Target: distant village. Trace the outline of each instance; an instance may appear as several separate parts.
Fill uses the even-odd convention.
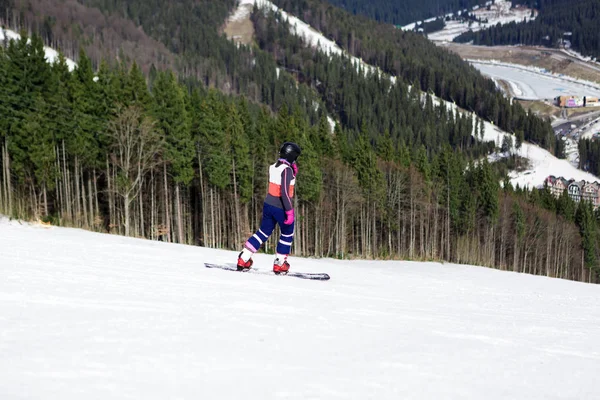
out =
[[[556,177],[550,174],[545,181],[550,191],[555,197],[559,197],[564,191],[566,189],[569,196],[576,202],[580,202],[582,199],[588,201],[593,204],[594,210],[600,206],[600,182],[588,182],[584,180],[577,181],[573,179],[568,180],[562,177]]]
[[[599,99],[595,97],[585,96],[559,96],[553,99],[556,106],[567,108],[592,107],[599,107],[600,103]]]

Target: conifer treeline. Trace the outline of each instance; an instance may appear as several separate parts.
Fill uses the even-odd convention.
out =
[[[412,0],[328,0],[327,2],[342,8],[351,13],[365,16],[378,21],[398,25],[404,25],[430,18],[465,9],[471,10],[473,6],[484,4],[486,1],[478,0],[424,0],[416,2]]]
[[[275,160],[279,143],[294,139],[303,147],[295,204],[299,221],[293,253],[301,255],[447,260],[586,281],[597,280],[597,223],[589,204],[576,205],[567,198],[556,202],[547,192],[500,191],[497,177],[486,161],[474,166],[447,145],[429,159],[424,146],[413,152],[401,143],[397,149],[385,135],[374,142],[366,129],[355,135],[338,127],[332,136],[325,118],[313,125],[299,107],[288,112],[285,107],[276,115],[243,99],[177,81],[171,72],[158,72],[148,87],[139,68],[103,65],[95,74],[85,54],[80,58],[77,69],[70,74],[63,59],[51,66],[45,63],[41,40],[34,36],[29,44],[25,37],[0,52],[0,111],[2,115],[0,130],[0,212],[17,217],[39,217],[56,223],[134,236],[238,250],[246,238],[258,226],[267,185],[267,166]],[[274,240],[265,249],[273,252]]]
[[[596,0],[538,0],[540,9],[539,16],[534,20],[524,23],[513,22],[496,26],[476,32],[469,31],[455,38],[455,42],[468,42],[473,41],[474,44],[491,46],[496,45],[538,45],[550,47],[558,47],[563,45],[565,40],[569,41],[573,49],[587,56],[600,58],[600,38],[598,33],[600,29],[600,3]]]
[[[598,140],[582,139],[578,142],[579,158],[579,168],[583,170],[588,171],[596,176],[600,176],[600,143]]]
[[[228,94],[242,94],[252,101],[268,105],[273,109],[279,109],[285,104],[289,108],[300,107],[315,123],[325,110],[316,94],[304,85],[298,85],[289,73],[277,70],[277,65],[271,56],[257,49],[244,46],[239,47],[218,32],[235,2],[231,0],[181,0],[166,2],[162,1],[128,0],[101,1],[97,0],[35,0],[25,3],[5,0],[5,8],[0,9],[0,22],[6,19],[14,30],[21,29],[43,35],[46,45],[58,44],[55,48],[68,48],[73,59],[77,59],[79,48],[85,49],[93,67],[97,68],[103,59],[112,59],[116,54],[122,62],[135,63],[152,78],[159,70],[176,66],[178,75]],[[143,37],[134,39],[135,49],[131,51],[127,46],[132,40],[129,33],[132,27]],[[149,34],[156,43],[152,46]]]
[[[293,68],[279,70],[271,55],[255,47],[237,46],[219,33],[219,28],[236,3],[231,0],[180,0],[169,2],[134,0],[77,0],[94,11],[101,11],[107,16],[117,14],[143,28],[144,32],[163,43],[172,52],[177,55],[178,75],[200,81],[225,93],[242,94],[252,101],[268,105],[276,111],[285,103],[289,108],[300,107],[303,113],[311,114],[311,123],[317,122],[326,110],[339,119],[352,118],[358,120],[369,119],[372,113],[350,114],[338,109],[326,109],[320,104],[328,99],[318,98],[308,85],[297,85],[291,75],[295,73]],[[294,10],[302,18],[334,40],[351,53],[395,76],[403,83],[417,86],[425,92],[429,91],[468,110],[474,111],[482,118],[541,146],[561,157],[562,153],[562,142],[556,141],[549,123],[527,113],[516,103],[511,105],[495,87],[492,81],[484,77],[456,55],[437,47],[421,36],[349,14],[340,9],[313,0],[305,2],[287,1],[275,1],[278,5]],[[58,21],[53,26],[58,36],[65,27],[80,26],[82,22],[57,12],[51,16]],[[23,3],[14,4],[15,9],[42,26],[42,14],[33,1],[29,11]],[[313,60],[316,70],[329,70],[328,58],[320,57]],[[72,38],[86,44],[103,35],[92,34]],[[294,59],[285,60],[284,65],[298,65],[296,53]],[[118,48],[111,51],[124,59],[128,56]],[[310,53],[303,53],[302,64],[312,63],[307,58]],[[346,90],[346,94],[361,97],[360,93]],[[87,32],[85,25],[73,31]],[[155,73],[151,66],[145,65],[143,69]],[[109,49],[112,43],[104,43]],[[94,66],[101,61],[96,58]]]

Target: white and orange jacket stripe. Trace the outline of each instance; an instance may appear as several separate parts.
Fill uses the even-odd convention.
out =
[[[269,167],[269,187],[267,197],[265,201],[269,204],[287,211],[293,209],[292,200],[294,194],[295,178],[293,170],[288,162],[284,160],[277,160],[279,161]]]

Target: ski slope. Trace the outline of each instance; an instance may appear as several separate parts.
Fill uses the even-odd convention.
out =
[[[293,270],[329,272],[331,280],[324,282],[205,269],[204,261],[229,262],[236,258],[236,252],[148,241],[63,228],[50,228],[0,219],[0,399],[379,399],[600,399],[596,378],[600,365],[600,351],[595,344],[600,336],[600,286],[468,266],[432,263],[318,260],[291,258]],[[259,254],[255,262],[261,268],[268,268],[273,257]]]

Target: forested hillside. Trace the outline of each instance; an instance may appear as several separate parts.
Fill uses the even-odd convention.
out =
[[[296,86],[289,72],[296,74],[297,70],[291,67],[277,72],[278,64],[267,54],[254,48],[237,47],[217,32],[233,2],[225,2],[180,0],[176,2],[159,2],[152,4],[140,1],[116,1],[80,0],[90,7],[98,7],[106,15],[132,18],[144,28],[143,32],[160,41],[176,56],[179,74],[183,77],[189,77],[227,93],[243,94],[253,101],[269,105],[274,110],[279,110],[284,103],[288,108],[301,107],[315,123],[326,109],[320,106],[316,108],[310,104],[325,102],[329,105],[327,111],[338,119],[360,121],[372,119],[370,111],[365,107],[358,113],[342,109],[338,103],[333,109],[329,100],[321,98],[307,85]],[[511,105],[493,83],[455,55],[437,47],[419,35],[402,31],[355,16],[321,2],[281,1],[277,3],[294,12],[335,40],[351,53],[395,76],[407,84],[416,84],[422,91],[429,91],[468,110],[474,111],[485,120],[493,122],[505,130],[561,155],[561,142],[556,141],[550,125],[536,117],[528,115],[517,102]],[[321,56],[317,70],[328,71],[328,59]],[[297,60],[287,58],[282,64],[294,65]],[[31,19],[38,21],[40,13],[33,11]],[[142,70],[152,72],[152,65],[142,65]],[[351,126],[357,132],[362,122]],[[385,128],[374,132],[384,133]],[[94,66],[101,61],[96,58]]]
[[[24,2],[9,0],[0,0],[0,22],[2,26],[18,31],[22,30],[39,34],[47,46],[61,50],[68,58],[77,59],[79,49],[83,47],[96,68],[102,59],[112,59],[117,58],[125,62],[135,61],[147,73],[152,65],[158,68],[175,68],[177,56],[169,51],[163,44],[149,36],[132,21],[118,15],[104,15],[99,9],[87,7],[74,0],[31,0]]]
[[[568,41],[573,49],[587,56],[600,58],[600,3],[596,0],[539,0],[540,15],[535,20],[525,23],[511,23],[476,32],[468,32],[456,38],[456,42],[471,42],[480,45],[514,45],[519,44],[555,47],[564,46],[564,41]]]
[[[387,140],[394,148],[406,146],[409,151],[416,152],[423,145],[429,156],[436,154],[447,144],[471,159],[480,157],[490,152],[495,145],[481,142],[473,136],[474,129],[479,133],[483,127],[483,121],[479,119],[475,120],[469,115],[454,115],[445,104],[435,105],[431,95],[427,95],[424,104],[420,104],[421,92],[415,84],[410,88],[401,81],[393,83],[390,79],[372,72],[359,71],[348,58],[327,55],[316,49],[307,47],[300,38],[291,34],[289,23],[279,19],[273,12],[266,15],[257,11],[252,18],[255,28],[256,40],[261,49],[270,53],[285,69],[295,71],[297,79],[302,83],[314,88],[320,95],[328,110],[338,117],[343,127],[355,132],[369,132],[373,141]]]
[[[321,103],[317,95],[304,85],[298,86],[291,75],[284,71],[278,74],[276,61],[263,52],[243,47],[239,48],[220,34],[218,30],[233,5],[234,1],[180,0],[174,2],[116,1],[33,0],[27,4],[5,0],[8,4],[6,13],[16,25],[42,35],[48,45],[57,44],[57,48],[63,49],[63,43],[68,55],[76,59],[80,48],[85,50],[95,69],[104,59],[110,64],[136,62],[142,70],[153,77],[158,70],[173,69],[181,79],[189,79],[191,85],[200,84],[217,89],[225,93],[242,94],[252,101],[269,105],[275,111],[285,105],[289,108],[300,107],[314,123],[324,111],[324,107],[314,107],[310,105]],[[138,36],[126,33],[133,29]]]
[[[322,31],[325,36],[331,38],[350,53],[394,76],[397,76],[406,82],[415,85],[425,92],[431,92],[444,99],[453,102],[466,110],[473,111],[486,120],[494,123],[506,131],[521,135],[528,140],[562,156],[562,143],[556,139],[549,122],[527,113],[518,102],[511,103],[495,86],[492,80],[483,77],[476,69],[465,62],[457,55],[437,47],[421,35],[396,29],[389,25],[383,25],[367,19],[357,17],[318,0],[278,0],[274,2],[287,11],[299,16],[316,29]]]
[[[358,15],[362,15],[378,21],[398,25],[405,25],[417,21],[430,18],[465,9],[470,9],[474,6],[484,4],[486,1],[478,0],[426,0],[422,1],[406,0],[327,0],[327,2],[344,9],[349,12]]]

